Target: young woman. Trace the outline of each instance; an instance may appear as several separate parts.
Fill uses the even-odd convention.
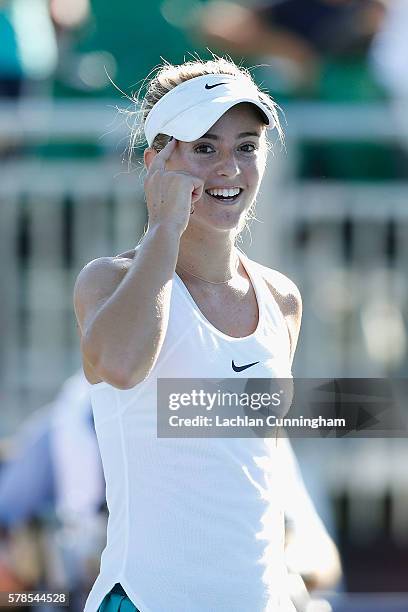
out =
[[[301,301],[297,287],[285,276],[249,259],[234,244],[253,208],[267,160],[267,128],[281,132],[275,103],[255,86],[249,73],[223,58],[205,62],[196,61],[177,66],[165,65],[150,82],[143,104],[145,136],[148,144],[144,156],[147,173],[144,185],[148,212],[148,230],[136,249],[118,256],[96,259],[82,270],[75,286],[75,310],[82,336],[81,344],[85,374],[91,383],[94,417],[106,480],[109,520],[106,547],[102,555],[100,573],[87,600],[84,612],[130,609],[145,612],[276,612],[293,610],[287,593],[283,555],[284,522],[275,479],[274,440],[263,438],[161,438],[157,437],[156,386],[158,378],[254,378],[291,377],[291,365],[300,327]]]

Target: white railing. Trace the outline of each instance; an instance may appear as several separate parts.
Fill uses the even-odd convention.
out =
[[[408,373],[406,325],[408,281],[406,272],[408,261],[408,183],[402,182],[385,185],[307,181],[287,186],[282,195],[275,246],[282,270],[297,281],[304,298],[305,314],[296,363],[298,376],[345,376],[349,377],[380,376],[404,376]]]
[[[54,138],[80,141],[91,138],[98,140],[105,135],[114,143],[122,136],[127,135],[126,116],[118,110],[134,111],[137,107],[127,100],[110,99],[95,101],[72,100],[60,101],[33,99],[15,103],[0,101],[0,134],[2,138],[22,137],[25,142],[36,142]],[[358,104],[331,104],[311,102],[286,104],[284,109],[283,126],[289,139],[328,140],[369,141],[395,141],[399,135],[399,128],[392,111],[382,103]]]
[[[72,303],[74,281],[80,269],[90,260],[103,255],[119,253],[134,246],[143,230],[145,219],[145,210],[138,170],[130,174],[118,164],[102,159],[98,161],[56,162],[46,161],[4,163],[0,169],[0,256],[3,263],[1,285],[1,341],[0,352],[1,374],[2,432],[13,431],[22,418],[36,407],[50,400],[60,384],[79,366],[78,340]]]

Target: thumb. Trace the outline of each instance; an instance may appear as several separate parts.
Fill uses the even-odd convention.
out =
[[[202,196],[204,188],[204,182],[200,179],[197,177],[193,177],[193,187],[191,199],[192,204],[193,204],[199,200]]]

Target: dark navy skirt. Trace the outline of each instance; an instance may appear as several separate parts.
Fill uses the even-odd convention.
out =
[[[101,604],[98,609],[98,612],[140,612],[134,605],[128,597],[126,593],[120,584],[116,583],[109,593],[105,596]]]

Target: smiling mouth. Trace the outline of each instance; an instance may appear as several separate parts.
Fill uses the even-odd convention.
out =
[[[232,203],[236,201],[244,190],[241,188],[235,188],[230,190],[218,189],[210,189],[205,191],[206,194],[215,199],[221,202],[226,203]]]

